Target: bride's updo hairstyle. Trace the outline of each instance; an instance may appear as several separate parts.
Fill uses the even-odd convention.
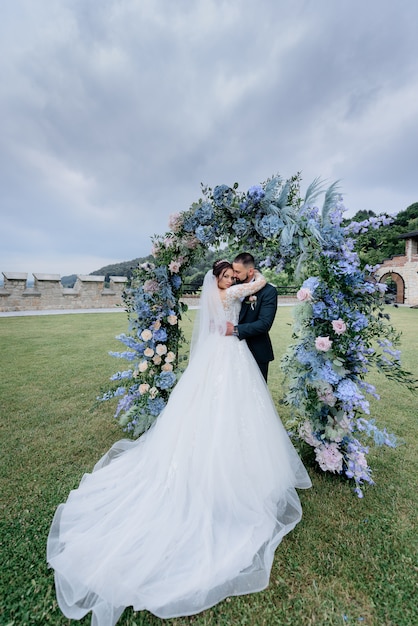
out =
[[[232,269],[232,264],[227,260],[225,259],[221,259],[223,260],[218,260],[214,262],[213,267],[213,275],[218,279],[223,273],[226,269]]]

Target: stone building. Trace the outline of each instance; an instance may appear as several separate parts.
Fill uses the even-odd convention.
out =
[[[79,275],[73,288],[64,288],[58,274],[47,274],[33,273],[34,281],[33,287],[28,285],[28,273],[12,272],[3,272],[4,284],[0,289],[0,312],[51,310],[66,310],[111,308],[123,305],[122,294],[128,280],[126,277],[116,276],[110,276],[109,283],[105,283],[105,277],[93,275]]]
[[[411,306],[418,306],[418,230],[403,234],[398,237],[405,240],[405,255],[397,255],[383,261],[375,275],[379,282],[385,283],[390,279],[396,287],[396,292],[394,295],[394,302]]]

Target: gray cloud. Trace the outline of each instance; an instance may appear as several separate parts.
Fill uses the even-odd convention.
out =
[[[360,209],[396,212],[416,201],[417,124],[418,46],[415,32],[418,10],[415,0],[404,0],[396,3],[320,0],[286,2],[267,0],[246,4],[231,0],[185,0],[168,3],[161,0],[108,0],[96,2],[40,0],[37,4],[16,0],[3,10],[0,51],[0,112],[4,126],[0,146],[0,173],[2,237],[0,271],[90,272],[111,261],[125,260],[149,253],[151,235],[165,230],[169,214],[187,208],[200,194],[200,183],[252,185],[279,171],[285,177],[301,170],[305,187],[318,175],[331,182],[339,178],[350,214]]]

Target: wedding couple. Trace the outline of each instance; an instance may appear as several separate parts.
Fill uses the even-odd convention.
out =
[[[127,606],[166,618],[196,614],[230,596],[255,592],[267,588],[275,550],[282,539],[301,520],[302,512],[296,489],[311,487],[310,479],[278,416],[266,384],[268,363],[273,357],[268,331],[273,323],[277,305],[277,292],[255,268],[251,255],[241,254],[232,262],[218,260],[204,278],[199,314],[193,332],[189,365],[174,389],[165,408],[149,431],[136,441],[122,440],[114,444],[56,512],[48,539],[47,560],[54,569],[57,597],[60,608],[67,617],[79,619],[92,610],[94,626],[114,626]]]

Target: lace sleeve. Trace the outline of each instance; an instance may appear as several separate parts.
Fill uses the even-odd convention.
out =
[[[241,299],[253,294],[257,292],[265,286],[267,282],[263,275],[257,272],[253,281],[248,283],[242,283],[238,285],[234,285],[228,288],[228,292],[233,295],[233,297],[237,299]]]

